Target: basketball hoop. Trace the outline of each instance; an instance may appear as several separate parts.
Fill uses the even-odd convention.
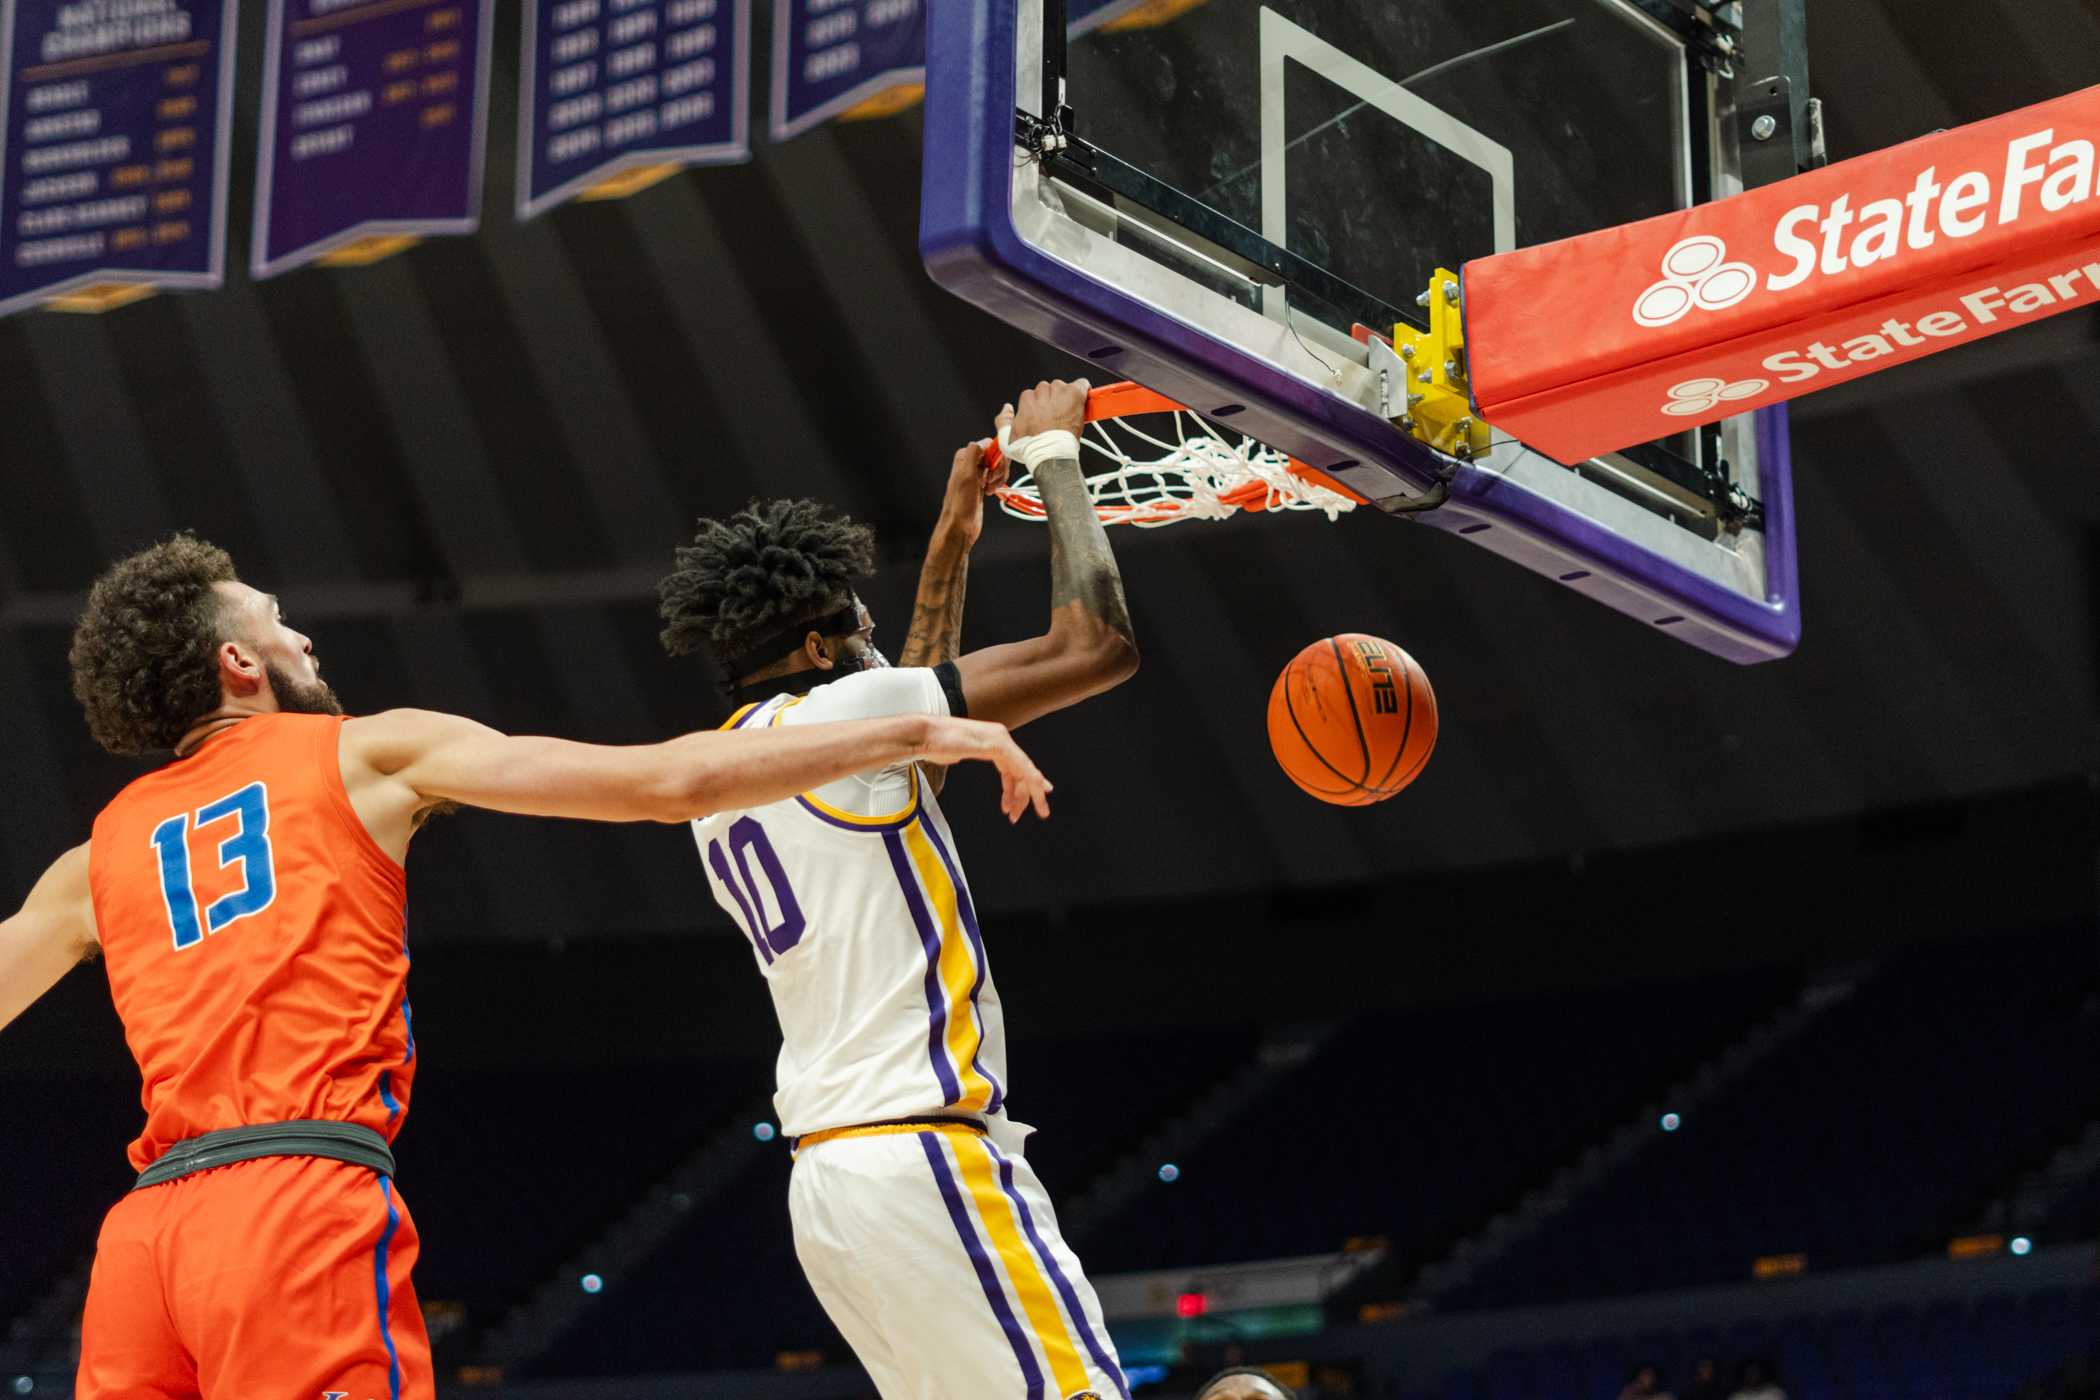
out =
[[[1194,520],[1222,520],[1242,512],[1320,511],[1332,520],[1364,503],[1361,498],[1301,462],[1249,438],[1223,436],[1184,405],[1132,382],[1123,382],[1090,391],[1081,439],[1084,475],[1089,495],[1103,524],[1152,528]],[[1022,469],[997,495],[1005,512],[1022,520],[1042,520],[1046,511],[1032,476]],[[1132,424],[1130,418],[1170,416],[1162,437]],[[996,441],[986,456],[988,468],[1004,458]],[[1106,470],[1089,470],[1088,452],[1107,463]],[[1109,425],[1134,445],[1127,447]]]

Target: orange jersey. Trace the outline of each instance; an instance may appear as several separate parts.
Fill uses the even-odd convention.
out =
[[[408,1109],[415,1048],[406,997],[405,874],[371,837],[349,801],[338,758],[341,717],[271,714],[244,720],[184,757],[126,787],[96,819],[90,851],[90,878],[97,926],[114,1002],[142,1076],[146,1124],[129,1157],[141,1170],[177,1142],[217,1129],[294,1120],[356,1122],[392,1139]]]

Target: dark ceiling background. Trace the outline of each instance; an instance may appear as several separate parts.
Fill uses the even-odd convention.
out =
[[[896,642],[950,452],[1024,382],[1077,367],[932,288],[916,262],[918,116],[820,129],[738,168],[695,171],[621,203],[568,206],[523,227],[510,218],[512,82],[498,61],[485,229],[360,270],[311,270],[88,318],[36,313],[0,322],[0,772],[0,872],[18,893],[134,771],[94,751],[66,690],[65,634],[85,584],[111,556],[184,526],[228,546],[249,578],[279,591],[353,708],[453,708],[514,729],[637,742],[711,722],[721,711],[710,674],[664,661],[654,643],[652,582],[691,520],[759,493],[824,495],[877,525],[888,565],[869,597]],[[1684,841],[2046,785],[2100,768],[2100,315],[2086,311],[1804,401],[1795,414],[1807,639],[1795,659],[1745,671],[1691,652],[1447,537],[1386,519],[1243,521],[1118,537],[1147,666],[1124,690],[1024,734],[1059,788],[1054,822],[1007,830],[975,775],[950,789],[981,904],[995,911],[1327,888]],[[2100,3],[2075,0],[1812,0],[1812,60],[1838,158],[2100,82]],[[606,830],[469,815],[427,836],[416,859],[416,937],[558,940],[720,927],[682,831]],[[1267,756],[1260,715],[1273,674],[1306,641],[1344,629],[1391,635],[1426,665],[1442,705],[1442,744],[1421,781],[1400,799],[1364,813],[1323,809],[1290,788]],[[1010,639],[1040,625],[1048,597],[1041,533],[998,517],[978,554],[965,642]],[[503,7],[497,55],[515,52],[515,7]]]

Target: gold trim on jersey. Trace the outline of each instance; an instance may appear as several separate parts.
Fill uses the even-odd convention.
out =
[[[916,763],[910,770],[910,797],[905,807],[893,813],[878,815],[861,815],[838,808],[821,800],[812,792],[802,793],[799,798],[815,813],[833,822],[856,828],[893,828],[915,816],[920,802],[919,777]]]
[[[748,703],[736,709],[728,719],[719,727],[721,732],[739,728],[754,712],[773,702],[770,700]],[[768,720],[768,727],[776,726],[781,713],[802,701],[806,697],[794,696],[785,704],[780,706]]]
[[[832,823],[854,829],[891,829],[910,819],[917,813],[920,802],[920,786],[917,764],[912,764],[909,775],[910,797],[905,807],[890,814],[866,815],[853,813],[824,802],[812,792],[801,793],[798,798],[812,813]],[[800,703],[804,697],[796,696],[780,707],[768,721],[768,727],[776,727],[785,711]]]
[[[901,1122],[851,1126],[822,1130],[801,1136],[795,1141],[794,1149],[797,1155],[810,1147],[837,1140],[916,1134],[926,1132],[982,1137],[987,1131],[982,1125],[961,1121],[936,1119],[917,1122]]]

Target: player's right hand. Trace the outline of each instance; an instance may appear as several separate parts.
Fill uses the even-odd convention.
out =
[[[1011,434],[1014,439],[1026,438],[1041,432],[1061,429],[1078,435],[1084,428],[1087,402],[1091,387],[1089,381],[1082,379],[1074,381],[1045,381],[1022,393],[1014,414]]]
[[[916,756],[922,761],[945,766],[966,761],[988,761],[998,768],[1002,782],[1001,811],[1014,823],[1032,807],[1040,818],[1049,818],[1048,795],[1054,788],[1018,745],[1006,727],[997,723],[945,717],[931,719],[924,751]]]

